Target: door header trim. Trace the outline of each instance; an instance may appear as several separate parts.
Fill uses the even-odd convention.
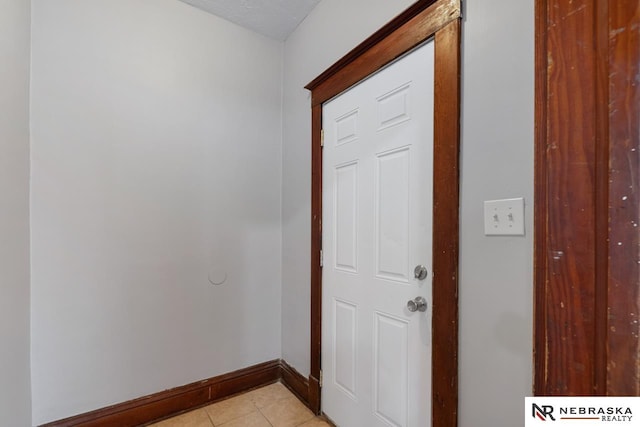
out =
[[[461,0],[421,0],[414,4],[352,50],[304,87],[312,92],[312,106],[321,104],[352,86],[433,36],[439,30],[452,21],[461,18]]]

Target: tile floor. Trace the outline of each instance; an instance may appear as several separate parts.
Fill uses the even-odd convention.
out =
[[[321,419],[314,416],[312,412],[303,404],[281,383],[275,383],[210,405],[151,425],[150,427],[329,427],[330,425]]]

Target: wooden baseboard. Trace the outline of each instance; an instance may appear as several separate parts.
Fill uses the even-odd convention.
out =
[[[40,427],[105,427],[109,426],[128,427],[140,426],[190,410],[254,388],[281,380],[306,402],[303,383],[305,379],[282,360],[273,360],[234,372],[186,385],[83,414],[45,424]]]
[[[283,360],[281,362],[281,382],[288,388],[307,406],[309,406],[309,381],[296,370]]]
[[[321,398],[320,396],[321,392],[320,381],[311,374],[309,377],[309,401],[308,405],[312,412],[317,415],[321,415],[321,405],[320,407]]]

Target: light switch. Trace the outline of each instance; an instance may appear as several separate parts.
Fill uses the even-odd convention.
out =
[[[485,235],[525,235],[524,220],[524,198],[514,198],[512,199],[492,200],[484,202],[484,223]]]

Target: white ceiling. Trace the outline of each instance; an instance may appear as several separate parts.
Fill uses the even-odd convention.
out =
[[[213,14],[251,30],[277,40],[284,41],[288,36],[304,19],[320,0],[180,0],[186,3]]]

